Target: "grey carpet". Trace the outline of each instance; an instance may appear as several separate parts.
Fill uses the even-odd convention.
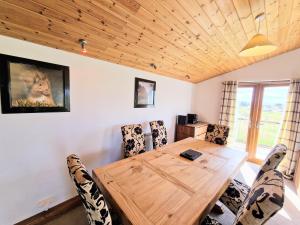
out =
[[[87,220],[86,213],[84,207],[80,205],[72,210],[64,214],[48,223],[45,224],[47,225],[89,225],[88,221]]]

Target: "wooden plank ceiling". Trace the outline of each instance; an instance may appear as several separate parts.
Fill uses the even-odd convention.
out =
[[[246,66],[253,63],[300,47],[300,0],[0,0],[0,34],[30,41],[36,43],[80,54],[80,46],[78,41],[81,37],[88,41],[87,50],[87,56],[96,58],[152,72],[171,77],[196,83],[227,72]],[[268,35],[269,39],[279,46],[278,50],[268,55],[261,57],[242,58],[237,55],[241,49],[256,32],[258,27],[253,17],[262,12],[267,16],[261,25],[261,33]],[[150,66],[151,62],[156,65],[156,69]]]

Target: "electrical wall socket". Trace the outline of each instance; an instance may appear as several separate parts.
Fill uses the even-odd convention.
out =
[[[55,200],[54,196],[49,196],[49,197],[42,199],[37,202],[37,205],[38,209],[42,210],[46,210],[53,206],[53,204],[55,201]]]

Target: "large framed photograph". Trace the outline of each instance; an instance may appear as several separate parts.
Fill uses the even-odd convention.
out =
[[[70,112],[69,87],[69,67],[65,66],[17,57],[0,54],[0,66],[1,88],[1,97],[2,113],[29,113],[52,112]]]
[[[134,107],[137,108],[141,108],[154,107],[155,103],[155,97],[156,83],[157,82],[153,81],[139,78],[135,78],[135,90]]]

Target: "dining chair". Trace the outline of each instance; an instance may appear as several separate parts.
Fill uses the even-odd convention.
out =
[[[267,156],[258,174],[257,173],[257,177],[261,176],[263,173],[269,170],[276,169],[281,162],[285,156],[287,151],[287,147],[283,144],[276,144]]]
[[[152,136],[153,144],[153,148],[156,149],[163,146],[167,144],[167,131],[165,125],[164,127],[164,122],[161,120],[157,120],[159,121],[152,121],[149,123],[150,125]]]
[[[228,126],[213,124],[208,124],[207,130],[205,138],[205,141],[208,141],[217,144],[221,145],[225,145],[227,144],[227,140],[229,133],[229,128]]]
[[[219,200],[228,208],[235,214],[237,213],[243,202],[247,196],[250,190],[249,186],[235,179],[233,179],[226,190],[222,195]],[[276,144],[266,158],[257,175],[256,178],[257,179],[263,175],[267,171],[276,169],[286,154],[287,148],[285,145],[281,144]]]
[[[125,158],[131,157],[145,152],[145,139],[141,124],[134,124],[130,125],[126,125],[121,127],[121,130],[123,138],[123,143],[125,155]]]
[[[92,225],[111,225],[112,221],[110,213],[107,204],[101,191],[96,184],[92,178],[89,174],[77,155],[73,154],[67,157],[67,163],[70,175],[75,184],[78,193],[80,197],[86,211],[89,224]]]
[[[234,219],[233,225],[262,225],[267,221],[283,207],[284,199],[284,183],[282,173],[276,170],[269,170],[256,179],[251,188],[247,197],[243,202]],[[204,219],[201,225],[222,225],[219,221],[213,218],[208,215]]]

